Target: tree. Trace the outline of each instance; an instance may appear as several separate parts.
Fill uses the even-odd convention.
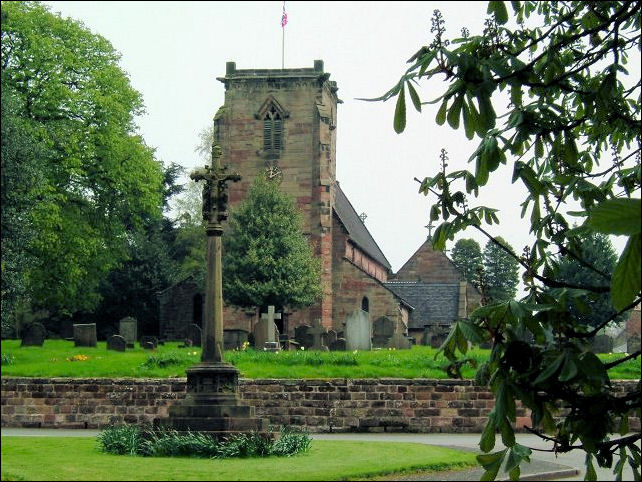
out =
[[[611,277],[617,261],[617,255],[609,238],[605,235],[598,233],[591,233],[582,237],[578,255],[581,262],[570,256],[561,256],[558,262],[558,280],[573,284],[587,283],[597,285],[606,277]],[[613,323],[623,322],[629,313],[622,313],[618,316],[614,316],[617,312],[614,307],[608,293],[588,293],[576,299],[577,307],[575,304],[568,306],[568,309],[579,323],[592,327],[600,326],[602,321],[613,317]]]
[[[477,229],[508,254],[508,248],[495,242],[489,231],[498,221],[494,207],[469,205],[466,195],[478,198],[480,190],[499,175],[498,166],[510,162],[513,168],[512,181],[522,183],[526,193],[522,203],[522,218],[529,212],[530,230],[535,240],[518,259],[528,292],[524,299],[490,303],[475,310],[468,319],[457,322],[441,348],[456,368],[462,364],[457,352],[465,356],[469,343],[493,342],[489,361],[478,368],[477,382],[490,385],[496,400],[479,444],[484,453],[477,458],[486,470],[484,480],[494,480],[503,463],[512,480],[519,478],[519,463],[530,458],[531,450],[515,442],[515,400],[531,410],[531,430],[551,443],[551,451],[562,452],[579,449],[586,451],[587,479],[595,479],[594,460],[602,467],[612,467],[619,478],[627,461],[640,479],[640,434],[627,435],[629,411],[641,412],[640,385],[634,392],[619,396],[610,391],[608,369],[626,360],[640,357],[640,350],[608,364],[586,349],[586,342],[618,315],[640,304],[641,250],[640,152],[641,148],[640,90],[639,70],[632,80],[626,69],[629,55],[639,55],[641,10],[638,2],[511,2],[515,24],[509,24],[510,16],[504,2],[490,1],[483,35],[472,35],[465,29],[460,38],[449,41],[445,38],[445,22],[437,10],[432,20],[433,41],[410,57],[410,67],[392,89],[375,101],[397,97],[393,128],[400,133],[406,125],[406,90],[416,110],[437,102],[436,123],[463,130],[468,139],[480,139],[470,159],[476,168],[447,172],[444,165],[435,175],[421,180],[419,192],[438,196],[431,210],[431,221],[443,220],[434,233],[433,244],[439,250],[463,228]],[[563,281],[555,260],[558,253],[583,262],[580,248],[583,237],[595,232],[627,236],[628,241],[611,275],[603,272],[599,283]],[[617,312],[589,329],[565,308],[588,293],[608,293]],[[447,85],[438,98],[423,104],[415,86],[443,74]],[[490,454],[495,445],[497,430],[507,448]],[[498,106],[508,104],[507,111],[497,115]]]
[[[4,121],[5,95],[11,98],[11,117],[20,129],[3,130],[3,170],[10,169],[12,186],[30,185],[32,179],[37,181],[35,188],[24,191],[21,198],[5,193],[3,176],[3,241],[19,252],[13,259],[30,259],[29,263],[11,264],[20,271],[11,275],[20,278],[26,283],[20,296],[33,305],[63,314],[92,310],[100,300],[99,287],[110,271],[120,265],[128,256],[128,244],[134,234],[142,230],[147,220],[160,218],[162,202],[162,171],[160,163],[154,160],[153,152],[135,132],[134,116],[141,113],[143,108],[140,94],[131,87],[127,74],[118,67],[119,55],[106,39],[89,31],[79,22],[52,14],[39,2],[2,2],[1,51],[3,113]],[[20,218],[4,215],[5,208],[16,213],[25,203],[29,207]],[[23,242],[19,231],[26,225],[36,234]],[[4,146],[20,146],[20,151],[5,158]],[[21,168],[23,158],[27,161],[26,168]],[[3,287],[6,280],[3,268]]]
[[[268,306],[300,308],[311,305],[321,297],[322,291],[320,280],[321,268],[320,260],[314,256],[311,246],[302,232],[302,219],[291,198],[280,191],[278,183],[268,181],[260,176],[255,179],[247,196],[230,214],[229,230],[223,236],[223,295],[226,302],[234,306],[262,308]]]
[[[474,239],[460,239],[456,242],[452,252],[452,260],[456,267],[460,271],[467,281],[478,287],[479,277],[479,273],[483,268],[483,259],[480,245]]]
[[[518,261],[513,249],[502,237],[498,236],[492,241],[488,241],[485,246],[484,251],[484,269],[486,284],[486,293],[488,298],[493,301],[508,301],[513,300],[517,291],[518,279]],[[506,247],[512,254],[504,250]],[[502,244],[505,248],[499,248]]]

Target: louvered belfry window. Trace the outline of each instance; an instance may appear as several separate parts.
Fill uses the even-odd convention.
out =
[[[264,121],[264,151],[273,156],[278,156],[282,148],[282,118],[280,113],[276,110],[275,106],[272,105],[265,114]]]

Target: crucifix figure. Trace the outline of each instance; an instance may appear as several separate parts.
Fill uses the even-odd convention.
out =
[[[222,284],[221,239],[223,231],[221,222],[227,219],[228,187],[228,181],[237,182],[242,178],[236,173],[227,173],[227,166],[220,167],[221,148],[217,145],[212,146],[212,166],[206,166],[191,173],[190,178],[196,181],[205,180],[203,191],[203,218],[207,223],[206,227],[207,239],[207,275],[205,295],[205,310],[201,362],[224,363],[223,346],[223,315]]]

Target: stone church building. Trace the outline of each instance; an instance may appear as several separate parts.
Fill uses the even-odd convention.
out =
[[[242,175],[242,181],[230,184],[230,210],[245,197],[255,176],[278,178],[282,190],[290,194],[303,215],[305,235],[322,261],[322,283],[324,295],[319,303],[303,310],[288,310],[277,323],[279,331],[292,336],[296,327],[319,320],[324,327],[342,332],[346,317],[356,310],[368,311],[371,324],[383,317],[393,321],[399,331],[414,338],[417,343],[428,343],[456,319],[467,314],[479,300],[479,292],[464,279],[444,253],[433,251],[428,239],[396,274],[392,272],[390,264],[336,180],[336,138],[338,131],[337,108],[342,102],[337,95],[337,85],[324,70],[323,61],[316,60],[313,68],[238,70],[234,62],[227,62],[225,76],[217,78],[225,85],[225,100],[214,119],[215,142],[222,147],[222,163]],[[183,339],[191,323],[201,324],[203,295],[190,278],[160,293],[160,336],[167,339]],[[224,328],[251,331],[258,320],[256,313],[227,307],[224,311]]]

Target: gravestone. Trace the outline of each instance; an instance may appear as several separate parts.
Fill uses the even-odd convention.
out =
[[[90,323],[88,324],[74,324],[73,326],[74,342],[76,347],[97,347],[96,323]]]
[[[278,331],[274,321],[276,319],[281,319],[281,313],[275,313],[275,307],[270,305],[268,308],[268,313],[261,314],[261,318],[254,329],[255,345],[256,349],[262,349],[266,347],[266,343],[270,343],[270,347],[274,347],[273,343],[278,343]]]
[[[611,353],[613,350],[613,339],[609,336],[605,334],[597,334],[593,339],[591,346],[591,350],[595,353]]]
[[[411,342],[406,336],[399,332],[395,333],[390,337],[386,345],[387,348],[402,349],[411,349]]]
[[[193,323],[189,325],[187,338],[191,341],[191,346],[195,346],[200,347],[202,346],[202,332],[200,327]]]
[[[312,326],[308,329],[308,333],[312,336],[313,340],[312,344],[311,349],[316,350],[327,351],[328,349],[327,345],[325,345],[324,341],[327,342],[327,338],[323,341],[324,335],[327,335],[327,330],[321,325],[321,321],[317,319],[313,322]]]
[[[140,345],[142,348],[149,349],[156,349],[158,344],[158,338],[155,336],[142,336],[140,340]]]
[[[443,343],[446,339],[450,331],[450,327],[434,324],[432,325],[427,325],[424,329],[423,344],[429,346],[433,348],[439,348]]]
[[[125,340],[128,348],[134,348],[137,337],[137,320],[132,317],[125,317],[119,321],[119,335],[123,337]]]
[[[631,354],[639,350],[640,350],[641,344],[641,338],[639,334],[635,333],[629,337],[627,341],[627,353]]]
[[[282,350],[287,351],[295,351],[300,348],[300,345],[295,340],[290,338],[288,334],[284,334],[279,336],[279,340],[281,347]]]
[[[326,339],[326,343],[328,347],[338,339],[338,336],[336,331],[331,329],[327,331]]]
[[[371,337],[371,327],[368,313],[362,310],[356,310],[346,318],[345,329],[346,349],[350,351],[357,350],[369,350],[372,348]]]
[[[345,338],[339,337],[334,341],[329,343],[329,350],[332,351],[345,351],[346,349],[346,342]]]
[[[383,316],[374,321],[373,326],[373,341],[372,343],[374,347],[385,347],[388,343],[395,333],[395,323],[387,317]]]
[[[119,335],[113,335],[107,339],[107,349],[110,350],[120,351],[122,352],[126,351],[127,344],[126,340],[123,336]]]
[[[314,341],[312,334],[309,331],[311,327],[308,325],[301,325],[295,328],[295,340],[299,345],[301,347],[308,349],[313,345]]]
[[[244,344],[248,342],[248,331],[240,329],[226,329],[223,334],[224,336],[224,349],[229,350],[238,350],[243,348]]]
[[[37,322],[31,322],[23,327],[21,331],[21,340],[22,338],[21,346],[43,346],[44,342],[46,338],[47,331],[45,327],[41,323]]]

